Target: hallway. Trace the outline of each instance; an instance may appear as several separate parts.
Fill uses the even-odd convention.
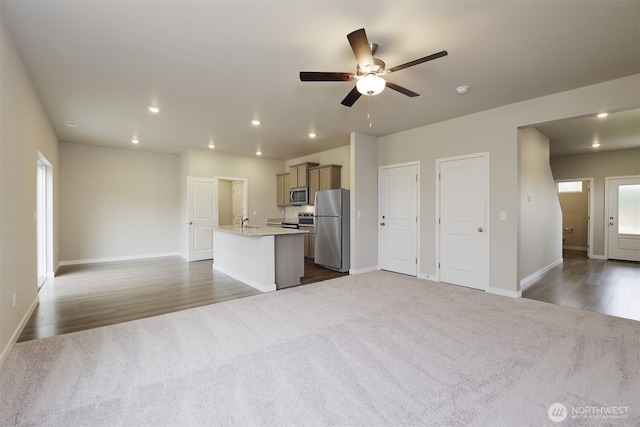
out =
[[[621,261],[588,259],[585,251],[563,250],[564,263],[554,268],[532,283],[523,292],[523,297],[526,298],[610,315],[640,321],[640,263]]]

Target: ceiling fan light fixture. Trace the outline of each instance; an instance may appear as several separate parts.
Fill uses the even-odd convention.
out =
[[[369,73],[371,74],[366,74],[357,80],[356,86],[358,91],[359,92],[364,95],[372,96],[381,93],[384,89],[386,85],[385,80],[381,77],[373,73]]]

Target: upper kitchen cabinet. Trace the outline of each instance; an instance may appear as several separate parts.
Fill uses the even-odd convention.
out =
[[[306,187],[309,186],[308,179],[308,175],[309,169],[313,167],[318,166],[318,163],[305,162],[300,164],[292,165],[290,167],[290,188]]]
[[[290,173],[277,174],[277,206],[282,207],[290,206],[289,191],[291,187],[291,180]]]
[[[341,188],[341,165],[335,165],[327,165],[310,168],[308,176],[309,190],[309,203],[313,205],[315,201],[315,195],[317,191],[335,189]]]

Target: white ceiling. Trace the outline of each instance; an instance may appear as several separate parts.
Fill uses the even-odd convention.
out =
[[[267,158],[288,159],[348,144],[351,130],[381,136],[502,105],[640,73],[640,1],[330,1],[34,1],[0,1],[0,11],[57,134],[61,141],[176,153],[191,147],[205,149],[212,139],[219,151],[252,156],[260,148]],[[377,55],[391,67],[446,49],[449,56],[388,75],[388,80],[422,94],[412,99],[389,89],[371,99],[373,127],[367,126],[367,98],[362,96],[351,109],[340,104],[353,85],[345,82],[299,82],[299,71],[355,71],[356,62],[345,35],[364,26],[370,41],[380,45]],[[454,89],[462,84],[471,86],[466,96],[458,95]],[[151,103],[162,109],[156,116],[146,111]],[[255,128],[248,122],[257,117],[264,124]],[[129,142],[134,135],[142,141],[135,147]],[[314,141],[306,136],[311,130],[319,135]],[[77,128],[67,127],[66,121],[77,122]]]
[[[535,128],[550,139],[550,157],[559,156],[594,153],[600,151],[607,151],[633,148],[640,148],[640,108],[626,111],[613,112],[604,118],[598,118],[596,114],[570,119],[563,120],[536,126]],[[599,143],[600,147],[592,147],[595,142]]]

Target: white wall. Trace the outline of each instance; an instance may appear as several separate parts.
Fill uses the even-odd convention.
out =
[[[53,265],[57,264],[59,202],[58,191],[59,162],[58,143],[51,126],[4,24],[0,18],[0,364],[24,326],[37,302],[36,253],[36,224],[33,217],[36,207],[36,164],[38,151],[43,154],[52,165],[53,179]],[[14,293],[16,302],[14,307],[13,302]]]
[[[525,278],[546,270],[562,261],[562,213],[558,198],[553,176],[549,165],[549,139],[533,128],[520,129],[520,161],[519,172],[520,194],[520,223],[519,272],[520,278]]]
[[[490,185],[490,285],[494,292],[515,296],[519,293],[519,281],[523,276],[518,270],[518,224],[520,195],[518,184],[518,128],[561,119],[591,114],[595,112],[637,108],[640,104],[640,75],[628,77],[500,107],[379,138],[379,165],[385,165],[419,160],[421,164],[421,219],[420,246],[421,250],[420,271],[425,274],[435,274],[435,236],[437,232],[435,218],[435,159],[471,153],[489,151],[491,156]],[[506,221],[500,220],[500,211],[506,211],[509,217]]]
[[[164,154],[70,143],[60,143],[60,199],[61,203],[60,236],[60,261],[66,263],[72,263],[115,259],[138,258],[161,255],[174,255],[178,253],[179,183],[178,179],[179,159],[177,155]]]
[[[593,258],[605,258],[605,236],[607,225],[605,218],[605,177],[640,175],[640,148],[632,150],[624,150],[569,156],[554,157],[550,159],[550,163],[554,179],[559,180],[586,178],[594,178],[594,184],[591,190],[594,201],[594,210],[592,214],[593,228]]]

